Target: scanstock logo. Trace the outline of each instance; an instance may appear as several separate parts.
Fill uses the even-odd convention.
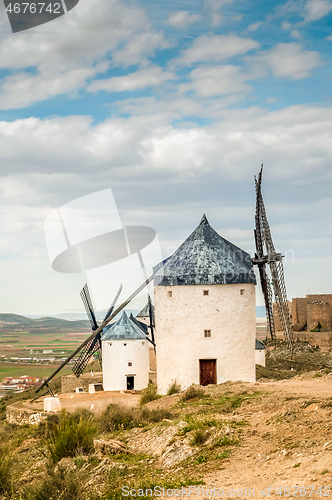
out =
[[[79,0],[47,0],[43,2],[19,0],[14,1],[8,0],[3,0],[13,33],[23,31],[49,22],[65,14],[76,6],[79,2]]]

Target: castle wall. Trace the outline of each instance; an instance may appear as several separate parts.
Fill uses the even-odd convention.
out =
[[[308,302],[316,301],[316,300],[328,302],[332,309],[332,294],[308,294],[310,295],[306,295],[306,298],[310,301]]]
[[[307,307],[309,301],[307,297],[305,298],[292,298],[292,320],[293,330],[299,331],[306,328],[307,322]]]
[[[282,323],[281,323],[278,311],[278,307],[276,303],[273,303],[273,315],[275,327],[275,330],[282,330]],[[289,300],[287,301],[291,318],[291,322],[293,320],[293,316],[292,312],[293,304]]]
[[[127,376],[134,376],[134,390],[141,390],[147,387],[149,382],[149,342],[146,340],[137,339],[135,340],[108,340],[102,341],[103,386],[105,391],[127,390]]]
[[[331,308],[329,303],[324,301],[317,301],[308,303],[307,310],[307,330],[309,331],[313,329],[320,323],[322,327],[327,330],[331,330]]]
[[[184,389],[193,384],[200,384],[200,359],[216,359],[217,384],[230,380],[235,381],[241,380],[251,382],[255,381],[255,344],[256,324],[255,301],[255,284],[228,284],[220,285],[155,286],[155,310],[157,354],[157,364],[158,368],[157,377],[158,389],[161,394],[165,394],[171,384],[175,379]],[[204,337],[204,330],[211,330],[211,337]],[[208,290],[210,295],[203,295],[203,290]],[[171,298],[168,292],[172,292]]]
[[[319,346],[323,352],[332,352],[332,332],[308,332],[304,331],[302,332],[294,331],[294,341],[305,341],[309,343],[313,346]],[[284,336],[282,331],[276,331],[276,338],[284,341]]]

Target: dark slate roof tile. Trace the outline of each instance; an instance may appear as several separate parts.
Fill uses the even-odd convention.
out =
[[[178,249],[175,253],[161,264],[154,268],[155,282],[156,286],[191,285],[200,284],[206,285],[219,284],[248,283],[257,284],[252,264],[250,255],[222,237],[211,227],[205,215],[204,214],[199,225]]]
[[[139,339],[146,340],[146,337],[143,332],[141,328],[137,326],[134,322],[129,319],[125,311],[124,311],[120,319],[115,323],[111,325],[107,326],[103,329],[102,341],[107,340],[134,340]]]

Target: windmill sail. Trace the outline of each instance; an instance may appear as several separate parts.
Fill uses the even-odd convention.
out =
[[[92,330],[95,331],[98,327],[90,295],[89,291],[88,286],[86,283],[85,285],[80,293],[80,294],[90,322]]]
[[[154,333],[155,327],[154,308],[149,294],[148,296],[148,300],[149,318],[149,326],[151,335],[151,339],[155,348],[155,340]]]
[[[284,336],[289,349],[292,353],[293,335],[287,298],[282,259],[282,255],[276,252],[273,242],[261,191],[262,174],[263,164],[257,179],[255,179],[256,197],[255,231],[256,253],[252,263],[258,265],[262,290],[264,296],[269,332],[272,340],[276,340],[273,314],[272,291],[266,268],[266,264],[269,266],[271,275],[271,282],[278,310],[278,314],[283,328]]]
[[[101,340],[101,331],[96,336],[91,339],[84,347],[81,352],[79,357],[76,361],[74,365],[72,370],[76,377],[80,377],[83,373],[92,356],[98,353],[99,361],[101,366],[102,359],[101,352],[102,347]],[[89,291],[87,283],[83,288],[80,294],[82,299],[93,331],[97,330],[98,326],[95,315]],[[122,289],[122,283],[113,301],[104,318],[103,322],[108,319],[111,315],[113,311]]]

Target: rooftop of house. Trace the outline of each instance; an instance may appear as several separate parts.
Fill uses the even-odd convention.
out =
[[[222,237],[212,228],[204,214],[199,225],[171,257],[158,266],[154,267],[155,285],[164,286],[187,285],[204,284],[202,285],[223,284],[250,283],[256,284],[256,280],[252,264],[250,255]]]
[[[146,336],[143,332],[141,328],[134,323],[127,315],[124,311],[121,318],[115,323],[105,327],[103,330],[102,341],[109,340],[135,340],[139,339],[146,340]]]

